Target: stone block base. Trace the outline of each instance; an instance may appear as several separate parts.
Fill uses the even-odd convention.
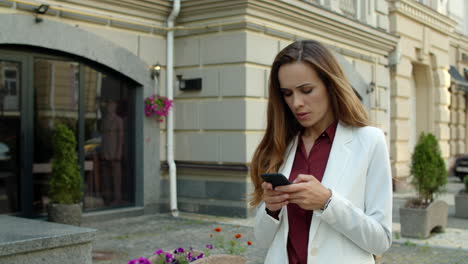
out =
[[[468,219],[468,193],[467,193],[462,190],[461,192],[455,195],[455,216],[459,218],[464,218]]]
[[[31,264],[41,264],[45,263],[50,264],[72,263],[81,264],[92,264],[92,243],[96,231],[92,229],[47,222],[39,220],[35,220],[9,216],[4,215],[0,215],[0,263]]]
[[[427,208],[406,208],[404,207],[400,208],[400,212],[401,234],[403,237],[422,238],[428,238],[432,230],[442,231],[446,228],[448,219],[448,205],[445,201],[436,200],[430,204]]]

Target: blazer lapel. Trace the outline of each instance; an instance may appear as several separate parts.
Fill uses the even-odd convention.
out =
[[[346,125],[339,121],[332,146],[327,164],[322,181],[322,184],[326,187],[331,189],[335,189],[340,183],[343,175],[345,171],[346,166],[351,153],[350,148],[346,145],[351,141],[353,137],[352,132],[352,128]],[[318,228],[321,221],[321,217],[313,217],[310,229],[309,238],[309,244],[313,239],[316,233]],[[316,216],[318,212],[314,212],[314,216]]]
[[[322,184],[328,188],[334,189],[340,182],[340,180],[343,175],[349,158],[351,153],[351,150],[347,144],[353,139],[352,128],[343,124],[339,121],[332,146],[327,164],[322,181]]]
[[[284,164],[280,167],[279,171],[289,179],[292,168],[294,161],[296,151],[298,142],[298,136],[296,136],[288,146],[285,153],[284,158],[285,162],[282,163]]]

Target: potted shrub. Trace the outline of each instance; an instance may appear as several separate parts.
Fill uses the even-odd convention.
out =
[[[460,190],[455,196],[455,216],[461,218],[468,218],[468,175],[465,175],[463,179],[464,185],[464,189]]]
[[[432,230],[443,231],[447,224],[448,216],[448,205],[445,201],[434,200],[434,195],[442,192],[442,188],[447,182],[447,172],[445,163],[442,157],[438,141],[432,133],[422,133],[419,138],[411,158],[411,168],[412,182],[418,194],[418,198],[410,199],[400,211],[401,235],[405,237],[423,238],[427,238]]]
[[[78,164],[78,159],[76,150],[77,144],[73,131],[64,124],[57,124],[55,128],[54,135],[52,142],[53,147],[52,164],[52,171],[49,183],[49,193],[50,202],[47,208],[49,221],[73,225],[80,225],[81,221],[82,180]]]

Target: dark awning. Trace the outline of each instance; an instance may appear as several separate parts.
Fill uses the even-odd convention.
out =
[[[451,75],[451,79],[452,83],[454,83],[457,90],[463,91],[466,93],[468,93],[468,81],[464,78],[463,77],[454,66],[450,66],[449,73]]]
[[[344,58],[344,56],[336,52],[334,54],[337,60],[341,66],[347,78],[355,92],[363,104],[367,109],[370,109],[370,96],[368,95],[369,85],[364,80],[360,74],[356,71],[355,67]]]

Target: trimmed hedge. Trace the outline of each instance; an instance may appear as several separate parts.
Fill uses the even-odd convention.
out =
[[[72,130],[63,124],[57,124],[55,128],[53,140],[52,173],[49,182],[49,196],[52,203],[67,204],[75,204],[81,202],[82,192],[82,180],[78,164],[77,147],[75,136]]]
[[[412,183],[418,192],[420,202],[426,205],[432,202],[435,194],[437,194],[443,191],[442,187],[447,183],[447,172],[445,163],[441,153],[439,144],[435,136],[430,133],[421,133],[411,158],[411,165]]]

